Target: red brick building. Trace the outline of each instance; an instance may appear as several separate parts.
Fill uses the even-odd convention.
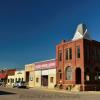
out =
[[[64,40],[59,44],[56,47],[56,56],[57,74],[57,85],[60,86],[65,89],[68,89],[69,85],[71,90],[100,90],[100,42],[95,41],[91,39],[87,30],[87,29],[86,25],[82,24],[79,24],[77,28],[74,36],[72,40],[68,41],[64,41]]]

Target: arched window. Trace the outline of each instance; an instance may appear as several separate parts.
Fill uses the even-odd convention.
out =
[[[19,83],[21,80],[21,78],[18,78]]]
[[[72,68],[69,66],[68,66],[65,71],[66,79],[67,80],[72,80]]]

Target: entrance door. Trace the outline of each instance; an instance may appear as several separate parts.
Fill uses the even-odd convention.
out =
[[[45,75],[41,76],[41,85],[44,86],[48,86],[48,75]]]
[[[26,72],[26,81],[28,84],[29,80],[29,72]]]
[[[80,68],[76,68],[76,84],[81,84],[81,69]]]

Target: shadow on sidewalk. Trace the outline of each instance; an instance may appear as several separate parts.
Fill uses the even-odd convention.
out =
[[[8,92],[4,91],[0,91],[0,95],[12,95],[17,93]]]

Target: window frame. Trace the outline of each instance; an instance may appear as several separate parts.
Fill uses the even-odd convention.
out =
[[[65,72],[65,76],[66,80],[70,80],[69,81],[73,79],[73,71],[71,66],[67,66],[69,67],[66,67]],[[69,77],[70,75],[70,79]]]
[[[76,46],[76,50],[78,52],[76,52],[78,60],[81,56],[80,52],[81,54],[80,46]]]

